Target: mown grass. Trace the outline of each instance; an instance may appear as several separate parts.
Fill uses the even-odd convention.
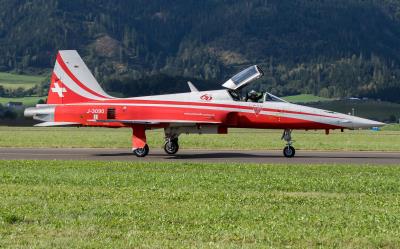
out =
[[[400,124],[389,124],[383,127],[382,128],[383,131],[400,131]]]
[[[28,75],[22,75],[14,74],[10,73],[0,72],[0,85],[1,85],[6,88],[13,89],[20,87],[25,88],[25,89],[30,88],[37,84],[41,83],[44,79],[46,77],[42,76]]]
[[[332,99],[321,97],[310,94],[298,94],[300,95],[295,95],[291,96],[281,97],[287,101],[294,103],[305,103],[310,102],[327,101],[331,101]]]
[[[234,164],[93,162],[70,161],[0,161],[0,247],[11,248],[396,248],[400,247],[400,167],[333,165],[256,165]]]
[[[41,99],[45,99],[48,97],[28,97],[14,98],[10,98],[0,97],[0,104],[4,105],[8,103],[9,102],[22,102],[24,106],[35,106],[38,102]]]
[[[396,103],[386,102],[382,101],[366,100],[368,101],[360,100],[356,100],[352,101],[348,100],[337,100],[333,101],[325,101],[305,104],[305,105],[312,107],[334,111],[342,113],[352,113],[354,108],[354,115],[375,120],[381,121],[390,120],[394,117],[396,122],[400,117],[400,104]]]
[[[84,147],[105,148],[131,148],[131,129],[126,128],[118,129],[96,128],[49,128],[27,127],[0,127],[0,147],[53,147],[76,148]],[[368,131],[346,131],[342,133],[339,131],[334,131],[329,135],[325,135],[323,131],[294,131],[292,134],[294,140],[296,149],[309,150],[383,151],[400,151],[400,131],[379,131],[379,132],[367,130]],[[241,150],[281,150],[285,144],[281,139],[281,131],[267,130],[237,129],[231,129],[227,135],[181,135],[179,140],[181,149],[218,149]],[[162,148],[164,140],[164,135],[163,130],[147,131],[148,141],[151,148]]]

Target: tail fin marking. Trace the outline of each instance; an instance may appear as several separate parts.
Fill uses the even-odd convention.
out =
[[[58,53],[53,73],[51,78],[51,82],[47,104],[62,104],[82,102],[86,102],[96,100],[104,100],[114,98],[105,93],[99,84],[85,64],[79,55],[75,50],[65,50]]]

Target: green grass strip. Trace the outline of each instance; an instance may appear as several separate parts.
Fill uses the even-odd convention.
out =
[[[145,163],[66,161],[0,161],[0,247],[11,248],[217,248],[398,248],[400,244],[400,166],[305,165],[210,164],[192,163]]]
[[[96,128],[60,128],[14,127],[0,127],[0,147],[52,147],[75,148],[87,147],[102,148],[131,148],[131,129],[127,128],[118,129]],[[323,131],[294,131],[292,134],[294,140],[296,149],[305,150],[365,151],[400,151],[400,133],[394,125],[393,130],[376,132],[370,130],[364,131],[346,131],[342,133],[339,131],[332,131],[330,135],[325,135]],[[230,129],[228,135],[187,135],[183,134],[179,139],[181,149],[216,149],[239,150],[282,150],[285,143],[281,140],[282,130],[277,130],[232,129]],[[162,148],[164,141],[164,135],[163,130],[147,131],[148,141],[151,148]]]

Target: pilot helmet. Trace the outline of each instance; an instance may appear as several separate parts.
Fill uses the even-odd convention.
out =
[[[257,96],[257,92],[255,90],[251,90],[248,95],[251,96]]]

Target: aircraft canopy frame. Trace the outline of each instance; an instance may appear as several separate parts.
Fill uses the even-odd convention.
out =
[[[247,85],[251,82],[262,77],[264,74],[262,70],[256,65],[253,65],[243,70],[236,74],[223,84],[222,86],[228,89],[233,90],[239,90]]]

